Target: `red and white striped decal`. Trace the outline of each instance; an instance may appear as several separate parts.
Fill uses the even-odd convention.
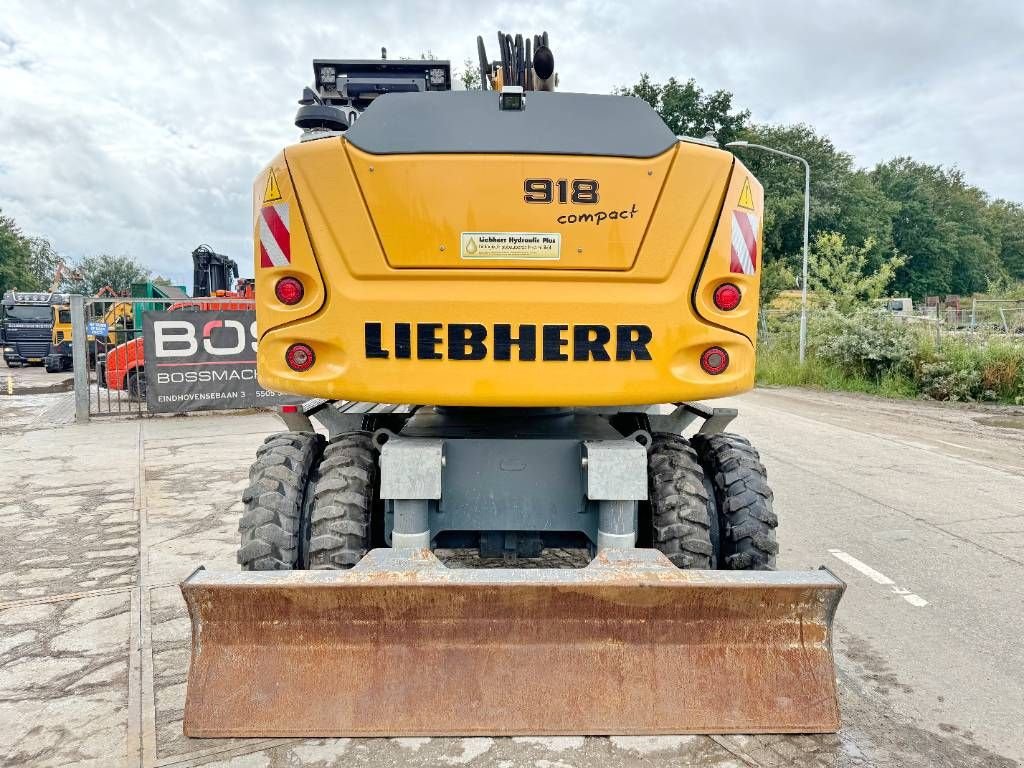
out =
[[[289,265],[291,260],[290,245],[289,218],[289,203],[278,203],[271,205],[265,205],[261,208],[259,220],[260,263],[263,268],[279,267]]]
[[[757,240],[758,218],[755,214],[735,209],[733,213],[733,222],[731,238],[731,262],[730,269],[732,273],[739,273],[751,275],[756,272],[757,262]]]

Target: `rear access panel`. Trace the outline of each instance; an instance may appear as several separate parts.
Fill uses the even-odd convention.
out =
[[[429,551],[374,550],[349,572],[229,573],[196,572],[181,585],[192,618],[193,640],[184,723],[186,736],[353,736],[834,732],[840,726],[831,647],[831,621],[844,587],[830,572],[679,571],[654,550],[605,550],[584,570],[448,570]]]

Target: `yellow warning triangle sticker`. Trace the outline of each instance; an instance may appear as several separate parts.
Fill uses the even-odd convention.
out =
[[[738,207],[750,210],[754,210],[754,205],[749,179],[745,179],[743,185],[737,205]]]
[[[269,173],[263,201],[265,203],[281,200],[282,198],[273,168]]]

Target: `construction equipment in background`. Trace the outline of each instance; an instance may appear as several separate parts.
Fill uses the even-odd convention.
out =
[[[49,352],[54,318],[53,307],[68,303],[68,294],[49,292],[24,292],[10,290],[4,293],[0,305],[0,342],[3,348],[3,358],[8,367],[19,367],[30,364],[42,364]]]
[[[95,364],[97,357],[105,355],[108,350],[136,337],[135,315],[164,305],[138,299],[188,298],[183,287],[149,281],[131,283],[129,291],[119,293],[107,284],[96,293],[96,298],[110,298],[124,299],[112,302],[92,302],[87,305],[87,326],[90,330],[88,337],[88,356],[91,369]],[[53,307],[54,317],[51,344],[45,362],[47,372],[61,372],[73,369],[72,340],[72,326],[69,304]]]
[[[56,373],[71,370],[73,366],[72,343],[72,325],[70,303],[52,306],[53,315],[51,333],[51,341],[47,355],[44,361],[45,368],[48,373]]]
[[[227,256],[214,252],[209,245],[199,245],[192,253],[193,267],[193,294],[190,298],[181,286],[176,288],[176,298],[182,299],[171,304],[151,302],[133,301],[135,312],[140,319],[144,311],[157,310],[162,311],[251,310],[255,284],[253,278],[240,278],[237,262]],[[146,380],[144,343],[140,326],[130,338],[98,355],[97,364],[97,380],[100,387],[127,392],[130,399],[141,402],[146,400]],[[166,285],[158,287],[165,295],[170,291]]]
[[[746,438],[724,431],[736,411],[691,402],[742,393],[754,385],[763,208],[762,186],[736,158],[704,139],[677,138],[647,104],[634,98],[529,90],[555,73],[537,70],[538,50],[502,34],[501,68],[481,57],[485,91],[447,92],[446,64],[402,61],[404,90],[394,87],[387,62],[379,63],[380,85],[360,81],[360,93],[383,93],[353,120],[351,91],[338,80],[363,62],[317,61],[297,117],[303,140],[280,153],[254,182],[259,377],[262,386],[315,399],[282,413],[291,430],[270,436],[256,453],[241,514],[240,574],[198,570],[181,585],[192,621],[192,649],[184,721],[186,736],[256,736],[832,732],[840,725],[830,641],[832,618],[845,586],[829,571],[778,572],[773,496],[757,451]],[[512,566],[549,548],[573,549],[590,562],[579,569],[448,569],[436,553],[468,548]]]

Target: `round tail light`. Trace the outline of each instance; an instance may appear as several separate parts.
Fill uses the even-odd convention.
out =
[[[703,370],[710,375],[718,375],[725,371],[729,364],[729,360],[728,353],[721,347],[714,346],[705,350],[701,356],[700,363]]]
[[[305,344],[298,343],[290,346],[287,350],[285,355],[288,366],[292,369],[298,372],[303,372],[309,369],[315,363],[315,355],[311,347]]]
[[[726,283],[721,285],[714,291],[713,298],[714,304],[719,310],[726,311],[734,310],[740,303],[742,296],[740,289],[735,285],[731,283]]]
[[[295,305],[303,298],[304,292],[303,284],[297,279],[293,277],[284,277],[277,282],[275,286],[275,294],[279,301],[286,305]]]

